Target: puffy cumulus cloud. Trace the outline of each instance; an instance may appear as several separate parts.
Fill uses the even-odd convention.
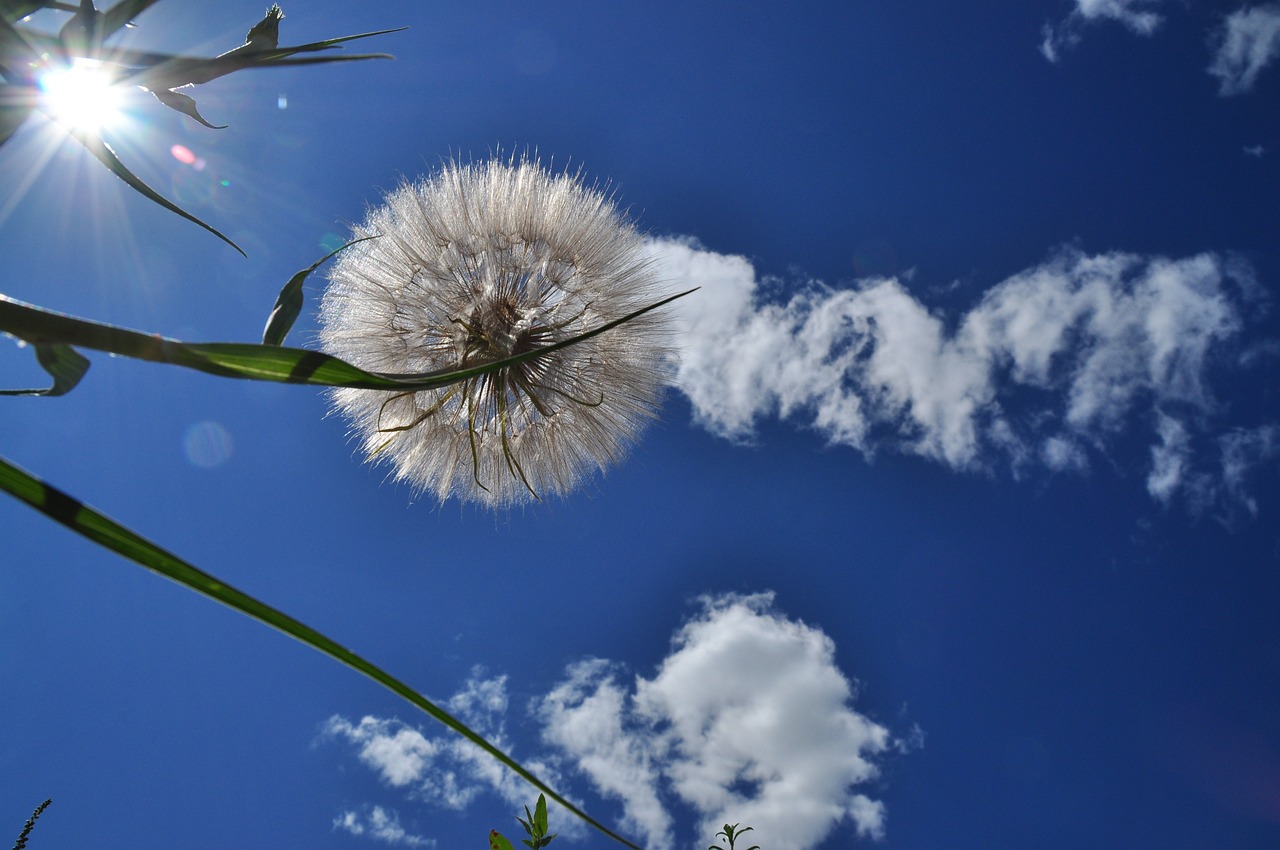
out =
[[[1057,24],[1047,23],[1042,30],[1041,52],[1050,62],[1056,62],[1060,57],[1062,50],[1073,46],[1079,42],[1082,30],[1086,25],[1107,20],[1119,22],[1135,33],[1146,35],[1153,34],[1162,22],[1162,16],[1150,9],[1160,4],[1163,0],[1074,0],[1074,7],[1067,17]]]
[[[322,725],[321,739],[337,739],[355,746],[359,759],[390,787],[403,790],[409,798],[457,810],[466,809],[481,793],[495,793],[517,808],[529,801],[525,783],[473,744],[450,732],[430,737],[417,728],[395,719],[366,716],[356,723],[336,715]],[[504,730],[508,705],[505,676],[486,678],[482,670],[476,669],[461,691],[445,702],[446,709],[504,751],[512,751]],[[527,767],[544,780],[555,783],[558,776],[551,767],[537,760],[524,760]],[[567,832],[577,828],[567,823]]]
[[[420,836],[411,834],[402,827],[397,814],[380,806],[372,806],[361,812],[349,810],[342,813],[333,821],[333,828],[358,836],[366,836],[393,845],[412,847],[435,847],[435,842]]]
[[[1219,79],[1219,93],[1224,96],[1240,94],[1251,90],[1260,72],[1280,55],[1280,4],[1274,3],[1265,6],[1245,7],[1229,15],[1211,37],[1213,56],[1208,72]]]
[[[538,710],[545,724],[544,739],[566,753],[604,795],[621,800],[623,805],[622,828],[629,832],[639,832],[661,847],[669,844],[673,820],[659,796],[660,759],[645,731],[637,729],[632,717],[631,696],[615,679],[615,666],[601,659],[591,659],[569,666],[567,678],[540,702]]]
[[[842,822],[852,823],[860,835],[879,837],[884,833],[886,806],[855,789],[878,776],[877,757],[902,744],[885,728],[851,707],[855,689],[835,664],[835,645],[820,629],[790,620],[773,610],[771,594],[703,598],[702,608],[673,638],[673,648],[653,678],[624,683],[618,666],[597,659],[570,666],[565,680],[537,705],[546,741],[565,753],[603,794],[621,800],[626,824],[640,833],[649,847],[668,848],[674,845],[668,799],[692,808],[700,820],[700,834],[713,835],[725,821],[752,824],[754,842],[781,850],[813,847]]]
[[[877,778],[880,761],[891,751],[907,751],[922,745],[918,728],[901,739],[853,708],[854,687],[836,665],[834,643],[819,629],[789,619],[774,609],[772,593],[702,598],[698,611],[673,636],[671,651],[652,678],[626,679],[619,664],[591,658],[568,666],[564,679],[529,706],[547,750],[538,758],[520,757],[527,767],[555,787],[563,787],[565,772],[584,774],[602,795],[622,802],[622,831],[642,836],[646,845],[661,850],[674,847],[677,817],[697,816],[699,835],[712,836],[726,821],[752,824],[754,841],[776,850],[810,849],[844,822],[863,836],[883,836],[887,809],[858,788]],[[432,737],[398,720],[368,717],[355,722],[336,716],[324,723],[321,738],[352,744],[358,759],[407,800],[463,809],[482,793],[496,793],[518,812],[529,800],[529,786],[477,748],[447,731]],[[461,691],[446,702],[448,710],[509,753],[513,749],[504,732],[509,708],[505,676],[487,677],[477,669]],[[368,804],[363,809],[342,811],[333,828],[394,843],[425,844],[428,840],[404,831],[394,812]],[[582,824],[551,803],[551,817],[562,838],[584,837]]]
[[[1209,428],[1218,409],[1210,385],[1211,366],[1222,365],[1244,326],[1244,308],[1260,294],[1248,266],[1210,253],[1176,260],[1119,253],[1089,256],[1071,248],[994,286],[968,311],[950,316],[929,308],[897,278],[864,279],[843,290],[811,283],[782,303],[768,301],[750,261],[709,251],[687,238],[650,239],[649,251],[673,283],[702,290],[676,304],[683,324],[681,361],[674,381],[692,403],[695,421],[717,435],[750,442],[761,419],[776,416],[804,422],[834,444],[850,446],[870,457],[884,448],[917,454],[960,470],[988,470],[1005,463],[1016,475],[1037,467],[1054,471],[1083,471],[1124,434],[1148,434],[1152,445],[1147,490],[1163,503],[1181,494],[1192,472],[1220,460],[1224,468],[1203,481],[1220,498],[1246,497],[1225,476],[1266,452],[1226,455],[1235,445],[1215,440]]]

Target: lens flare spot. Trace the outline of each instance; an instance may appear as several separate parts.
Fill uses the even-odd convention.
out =
[[[188,148],[180,144],[174,144],[170,149],[170,153],[177,161],[190,167],[197,171],[202,171],[208,163]]]
[[[320,247],[327,252],[336,251],[345,244],[345,240],[337,234],[332,232],[326,232],[322,237],[320,241]]]
[[[235,451],[230,433],[217,421],[202,421],[192,425],[186,429],[183,440],[184,451],[188,460],[192,465],[204,469],[213,469],[227,462]]]

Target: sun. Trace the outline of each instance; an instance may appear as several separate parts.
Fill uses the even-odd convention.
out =
[[[71,65],[50,70],[39,77],[44,108],[56,120],[73,129],[97,133],[119,121],[122,114],[123,94],[119,86],[115,85],[111,72],[100,63],[86,59],[76,59]]]

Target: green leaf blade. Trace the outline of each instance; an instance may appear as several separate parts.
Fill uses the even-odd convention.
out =
[[[643,849],[609,829],[561,796],[522,765],[465,724],[389,673],[305,624],[208,574],[73,497],[0,458],[0,489],[84,537],[160,575],[276,629],[357,672],[393,692],[470,742],[588,824],[612,839],[635,850]],[[500,850],[514,850],[508,841]]]
[[[45,389],[11,390],[0,391],[1,396],[39,396],[54,397],[64,395],[77,385],[90,366],[90,361],[70,346],[57,343],[36,343],[34,347],[37,360],[40,364],[53,378],[53,385]]]
[[[368,236],[350,241],[336,249],[308,267],[295,273],[282,289],[265,326],[262,341],[264,345],[281,346],[300,313],[304,302],[303,293],[303,286],[307,278],[321,265],[348,247],[378,237]]]

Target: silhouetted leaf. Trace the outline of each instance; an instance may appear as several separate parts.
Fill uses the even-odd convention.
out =
[[[226,129],[227,125],[215,125],[207,121],[198,111],[195,100],[187,95],[174,90],[165,90],[153,90],[152,93],[162,104],[191,117],[202,125],[211,129]]]
[[[109,9],[104,11],[102,29],[104,38],[108,37],[127,25],[137,16],[160,0],[121,0]]]
[[[105,324],[87,321],[38,307],[0,295],[0,330],[33,343],[62,343],[150,361],[171,364],[225,377],[314,385],[402,391],[420,391],[444,387],[500,369],[507,368],[584,341],[660,307],[695,290],[687,290],[571,338],[504,359],[477,363],[465,368],[449,368],[414,374],[369,373],[330,355],[311,350],[242,343],[188,343]]]
[[[31,113],[34,105],[36,93],[34,89],[26,86],[11,84],[0,84],[0,145],[7,141],[27,119]]]
[[[77,385],[90,366],[90,361],[69,346],[56,343],[38,343],[33,346],[38,363],[55,379],[53,385],[48,389],[6,390],[0,391],[0,395],[11,396],[36,395],[49,397],[64,395]]]
[[[111,171],[133,189],[166,209],[198,225],[221,239],[236,250],[243,256],[247,256],[239,246],[219,231],[161,196],[133,174],[118,158],[110,147],[101,137],[78,129],[68,128],[68,132]]]
[[[264,345],[281,345],[299,315],[304,302],[302,288],[308,276],[325,262],[346,248],[357,243],[378,237],[370,236],[353,240],[336,249],[307,268],[295,273],[282,289],[273,308],[265,327],[262,341]]]

